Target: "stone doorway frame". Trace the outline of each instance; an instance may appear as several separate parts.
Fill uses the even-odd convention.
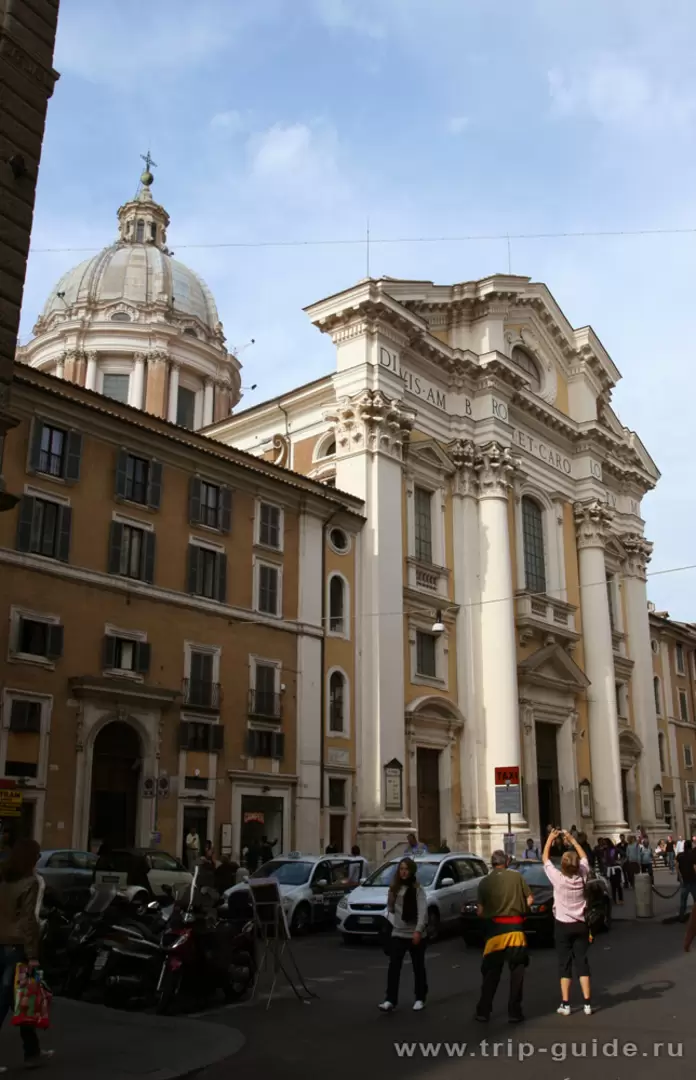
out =
[[[417,749],[429,749],[439,751],[440,829],[449,846],[456,848],[457,836],[457,817],[453,803],[453,752],[458,740],[463,736],[465,728],[465,718],[455,703],[446,697],[438,695],[426,695],[408,703],[405,712],[406,753],[408,768],[406,787],[408,794],[408,804],[405,814],[412,820],[414,831],[418,834]]]

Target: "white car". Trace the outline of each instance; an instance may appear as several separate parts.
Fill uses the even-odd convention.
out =
[[[250,881],[274,878],[278,885],[286,921],[292,934],[296,936],[317,925],[334,925],[337,905],[344,896],[356,887],[369,871],[368,863],[361,856],[343,855],[305,855],[298,852],[292,852],[287,855],[277,857],[262,866],[251,875]],[[249,887],[242,883],[227,891],[224,897]]]
[[[482,858],[471,852],[423,855],[415,857],[418,881],[425,890],[428,908],[428,935],[431,940],[436,939],[441,929],[452,929],[458,926],[462,905],[470,898],[476,898],[480,879],[488,873],[488,867]],[[374,937],[379,934],[387,914],[388,888],[403,856],[382,865],[356,889],[338,903],[336,915],[338,929],[347,941],[363,937]]]

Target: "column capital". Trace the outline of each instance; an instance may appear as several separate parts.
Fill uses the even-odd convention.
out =
[[[390,399],[382,391],[367,389],[352,397],[347,396],[338,400],[335,406],[324,414],[324,418],[334,424],[338,456],[358,451],[368,451],[374,453],[383,453],[403,462],[405,447],[417,415],[397,399]]]
[[[148,357],[148,354],[144,352],[135,352],[134,357],[134,363],[142,363],[144,364]]]
[[[624,572],[627,577],[632,577],[646,582],[647,574],[647,566],[652,557],[653,545],[639,534],[626,534],[620,538],[628,557],[624,565]]]
[[[170,358],[167,352],[163,350],[154,350],[147,353],[147,357],[148,365],[156,366],[159,364],[166,364],[170,359]]]
[[[587,502],[574,504],[574,514],[578,549],[589,548],[604,548],[609,534],[614,515],[601,500],[592,500]]]
[[[475,466],[479,488],[479,497],[484,498],[507,498],[521,464],[520,460],[513,455],[510,449],[493,440],[482,447],[477,447],[475,459]]]
[[[88,363],[95,363],[98,358],[98,352],[95,350],[88,350],[85,355]]]
[[[475,467],[476,459],[476,447],[472,440],[456,439],[447,444],[446,450],[456,469],[455,478],[455,493],[462,495],[477,495],[477,479]]]

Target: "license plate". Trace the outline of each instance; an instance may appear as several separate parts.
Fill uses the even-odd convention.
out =
[[[94,968],[95,971],[101,971],[105,966],[107,962],[108,958],[108,951],[101,951],[98,955],[95,961]]]
[[[360,917],[357,922],[361,925],[372,925],[374,920],[370,917]]]

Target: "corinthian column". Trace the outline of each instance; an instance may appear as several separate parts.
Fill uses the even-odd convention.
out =
[[[653,682],[653,673],[646,585],[646,569],[652,553],[652,545],[639,535],[628,535],[621,538],[628,557],[624,567],[624,588],[630,656],[634,661],[632,681],[632,700],[635,731],[643,746],[637,767],[640,789],[640,821],[647,827],[656,827],[654,788],[661,783],[658,738],[658,729]]]
[[[209,379],[205,381],[204,391],[203,414],[203,421],[202,426],[205,427],[213,423],[214,407],[214,385],[213,380]]]
[[[481,698],[485,736],[485,782],[488,793],[489,817],[494,831],[490,841],[494,847],[502,847],[502,834],[506,831],[504,819],[495,813],[494,768],[505,766],[521,766],[514,601],[508,516],[508,498],[518,465],[510,451],[494,441],[478,451],[476,465],[479,484],[479,549],[481,592],[480,623],[481,645]]]
[[[89,390],[96,390],[97,376],[97,354],[94,350],[87,353],[87,363],[85,384],[85,388]]]
[[[587,692],[595,829],[601,835],[615,834],[627,827],[623,817],[619,741],[611,622],[607,589],[604,550],[614,515],[601,503],[596,500],[586,503],[577,503],[574,508],[577,535],[585,672],[590,682]]]

